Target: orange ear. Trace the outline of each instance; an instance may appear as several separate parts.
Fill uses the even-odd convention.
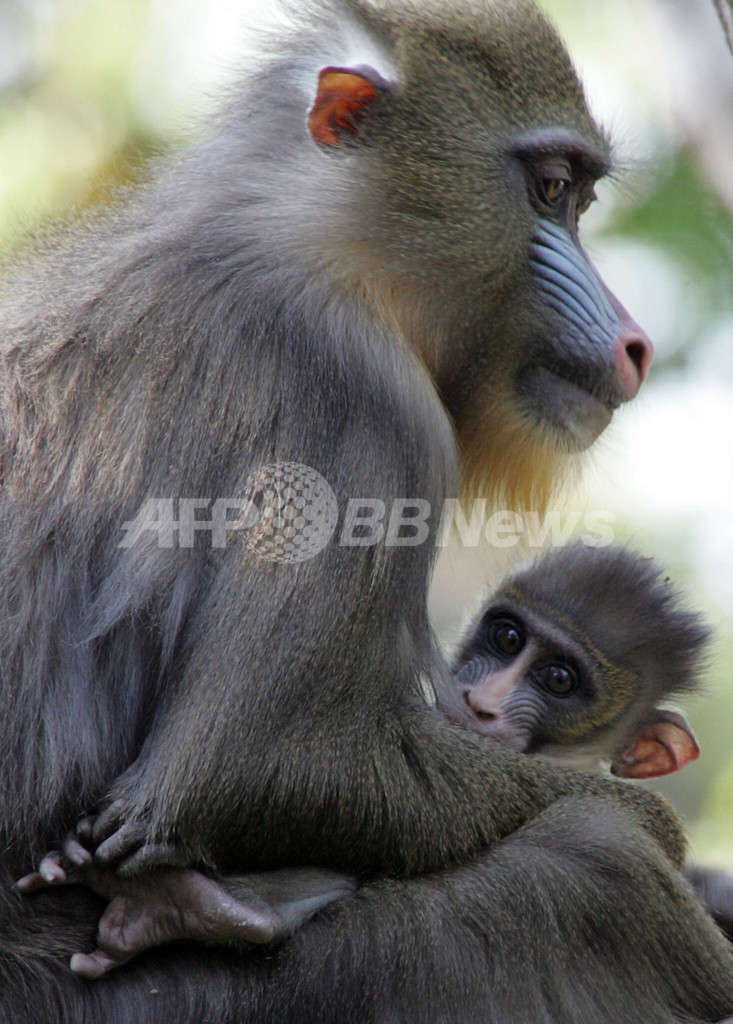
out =
[[[632,744],[613,762],[611,770],[614,775],[627,778],[646,779],[665,775],[676,771],[698,757],[700,750],[691,729],[683,716],[675,712],[659,710],[655,719],[647,725],[641,736]]]
[[[357,135],[359,119],[362,113],[377,97],[379,89],[387,85],[372,68],[361,67],[352,69],[346,68],[328,67],[321,70],[319,74],[317,95],[308,116],[308,127],[313,140],[320,146],[329,147],[341,145],[344,130]]]

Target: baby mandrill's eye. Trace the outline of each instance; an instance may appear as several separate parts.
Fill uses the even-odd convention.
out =
[[[495,649],[503,654],[512,656],[518,654],[524,646],[525,641],[524,636],[519,626],[514,622],[507,620],[503,620],[494,624],[491,633],[491,642]]]
[[[542,685],[552,694],[558,696],[566,696],[572,693],[576,688],[577,684],[577,680],[574,673],[568,667],[561,665],[550,665],[538,671],[537,676]]]

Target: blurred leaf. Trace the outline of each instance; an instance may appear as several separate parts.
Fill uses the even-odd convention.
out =
[[[658,169],[655,186],[640,204],[621,209],[609,219],[607,230],[628,237],[642,240],[660,246],[671,256],[686,265],[687,270],[703,284],[710,278],[725,277],[728,286],[726,294],[730,297],[733,283],[733,223],[724,205],[708,190],[697,172],[693,161],[685,150],[679,150],[669,164]]]

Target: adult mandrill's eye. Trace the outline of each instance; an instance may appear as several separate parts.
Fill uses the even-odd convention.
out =
[[[563,160],[548,158],[543,160],[533,168],[534,188],[537,203],[544,210],[557,209],[563,206],[573,184],[573,175],[569,164]]]
[[[525,640],[523,632],[518,624],[510,620],[500,620],[492,626],[490,637],[491,644],[500,653],[511,656],[518,654],[524,646]]]
[[[536,673],[538,680],[551,694],[558,696],[567,696],[574,692],[577,686],[577,679],[574,672],[566,666],[554,664],[543,668]]]
[[[568,187],[568,182],[562,178],[546,178],[541,181],[542,199],[549,205],[556,205],[562,199],[566,192]]]

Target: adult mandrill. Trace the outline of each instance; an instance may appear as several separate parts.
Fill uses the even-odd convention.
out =
[[[463,1021],[662,1022],[712,1019],[733,1008],[733,966],[727,948],[678,878],[684,844],[674,814],[650,794],[542,765],[449,723],[420,697],[424,689],[451,687],[426,619],[432,545],[331,544],[310,561],[266,561],[257,548],[274,512],[266,507],[250,542],[165,546],[151,530],[124,547],[123,528],[151,499],[251,497],[263,466],[296,461],[322,473],[343,506],[348,499],[421,499],[435,511],[457,487],[526,502],[548,494],[571,454],[593,442],[618,404],[635,395],[650,360],[650,343],[600,281],[578,243],[577,222],[609,164],[608,145],[591,120],[565,50],[538,10],[526,3],[383,4],[344,0],[307,19],[278,43],[232,97],[211,136],[123,206],[55,242],[16,275],[2,316],[3,467],[0,623],[4,869],[10,879],[90,809],[96,810],[96,863],[145,879],[152,865],[193,864],[228,872],[304,864],[403,879],[374,882],[302,927],[276,957],[173,950],[153,954],[84,989],[63,960],[92,939],[99,905],[90,894],[44,893],[2,907],[4,1010],[11,1021]]]

